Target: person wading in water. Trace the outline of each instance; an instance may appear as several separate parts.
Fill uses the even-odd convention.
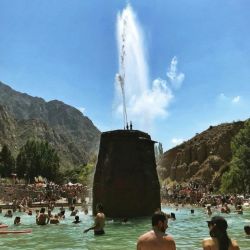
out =
[[[97,210],[97,214],[95,218],[95,221],[94,226],[91,227],[85,230],[84,229],[84,233],[86,233],[90,230],[94,230],[94,234],[97,235],[101,235],[105,234],[104,230],[105,222],[105,217],[104,210],[102,204],[97,204],[96,209]]]
[[[227,230],[228,226],[227,222],[223,217],[219,216],[215,216],[211,218],[211,221],[207,221],[211,238],[204,239],[202,243],[203,247],[203,250],[238,250],[240,249],[236,241],[229,238],[227,234]]]

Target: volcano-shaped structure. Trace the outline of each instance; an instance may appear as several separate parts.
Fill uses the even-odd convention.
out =
[[[94,177],[93,190],[93,214],[95,214],[95,205],[102,202],[106,216],[115,218],[116,217],[134,217],[151,215],[157,208],[160,208],[160,187],[156,169],[156,165],[154,151],[154,142],[148,134],[137,130],[117,130],[102,133],[101,138],[97,165]]]

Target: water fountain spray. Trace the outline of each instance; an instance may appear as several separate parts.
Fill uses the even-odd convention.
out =
[[[128,125],[127,113],[126,108],[125,87],[124,89],[125,81],[125,60],[126,52],[125,48],[126,44],[126,26],[127,22],[126,17],[124,17],[123,22],[122,39],[121,50],[120,67],[120,71],[117,75],[117,80],[121,86],[123,103],[123,115],[124,127],[125,129]]]

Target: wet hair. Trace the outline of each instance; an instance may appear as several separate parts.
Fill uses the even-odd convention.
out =
[[[79,216],[75,216],[75,220],[78,221],[79,221]]]
[[[250,226],[246,225],[245,227],[244,225],[244,230],[247,235],[250,235]]]
[[[174,219],[175,221],[176,219],[175,213],[171,212],[170,214],[170,218]]]
[[[219,216],[215,216],[213,217],[212,217],[211,221],[208,221],[208,224],[213,225],[213,227],[210,231],[210,236],[216,238],[218,241],[219,246],[219,250],[228,250],[229,246],[232,244],[230,239],[227,234],[227,226],[228,228],[227,222],[223,217]]]
[[[17,224],[18,220],[20,222],[21,219],[18,215],[16,218],[15,216],[14,223],[15,224]]]
[[[164,221],[168,220],[167,219],[166,214],[160,211],[155,212],[152,216],[151,221],[152,219],[152,226],[156,226],[158,223],[160,221],[164,223]]]

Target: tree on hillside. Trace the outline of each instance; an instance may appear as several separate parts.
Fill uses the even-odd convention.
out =
[[[34,180],[34,177],[41,176],[45,177],[49,180],[53,181],[57,180],[59,173],[60,161],[58,156],[56,152],[47,142],[35,140],[28,140],[25,145],[21,148],[16,161],[16,168],[18,176],[22,177],[26,176],[27,179]]]
[[[15,170],[15,160],[10,151],[7,145],[4,145],[0,153],[0,173],[2,177],[10,177],[10,176]]]
[[[230,192],[239,193],[250,193],[250,181],[249,183],[250,177],[250,119],[245,122],[244,128],[240,130],[238,134],[234,137],[231,144],[232,154],[232,159],[230,163],[230,167],[228,172],[224,173],[222,180],[221,191],[226,193]]]

